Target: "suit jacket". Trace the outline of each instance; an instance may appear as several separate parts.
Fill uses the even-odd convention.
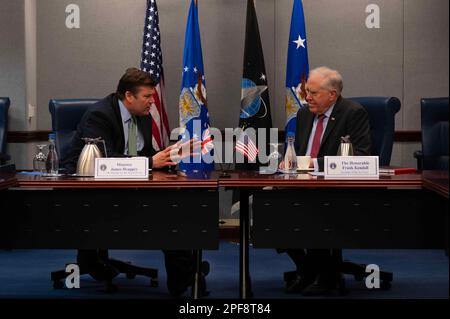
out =
[[[318,155],[318,162],[321,172],[323,169],[323,156],[328,156],[337,155],[338,149],[340,145],[340,138],[349,134],[354,150],[354,155],[370,155],[371,144],[370,129],[367,111],[358,103],[339,97],[336,102],[323,135]],[[308,107],[302,107],[297,114],[297,124],[295,144],[296,155],[305,155],[307,150],[309,140],[313,125],[315,114],[311,112]]]
[[[71,149],[66,159],[64,160],[63,165],[70,174],[75,172],[79,156],[85,144],[81,138],[85,137],[94,138],[102,137],[105,141],[108,157],[128,157],[123,154],[126,141],[125,141],[122,122],[118,100],[115,94],[111,94],[95,104],[86,111],[77,127],[77,131],[72,141]],[[137,116],[137,122],[138,128],[142,134],[144,139],[144,146],[138,155],[149,157],[149,166],[152,167],[152,156],[157,152],[152,148],[151,115],[147,116]],[[99,145],[100,152],[104,153],[103,146]]]

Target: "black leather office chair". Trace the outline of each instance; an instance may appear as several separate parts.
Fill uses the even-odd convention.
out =
[[[8,124],[8,111],[10,104],[10,99],[6,97],[0,97],[0,165],[2,165],[6,163],[10,158],[10,156],[6,154],[6,139]]]
[[[354,97],[349,99],[359,103],[368,111],[372,146],[371,155],[379,155],[379,166],[386,166],[390,165],[392,151],[394,142],[395,124],[395,114],[401,109],[401,103],[399,99],[395,97]]]
[[[417,166],[419,170],[449,170],[449,97],[442,97],[440,98],[421,98],[421,117],[422,139],[422,150],[413,153],[417,160]]]
[[[62,163],[69,152],[71,146],[72,140],[75,135],[77,126],[87,109],[92,105],[99,101],[98,99],[63,99],[57,100],[53,99],[49,101],[49,109],[52,120],[52,130],[55,134],[55,143],[58,156]]]
[[[371,155],[379,155],[379,166],[386,166],[390,165],[391,158],[394,140],[395,126],[395,114],[401,109],[401,103],[399,99],[395,97],[354,97],[349,99],[359,103],[368,111],[371,136],[371,142],[372,144]],[[365,264],[358,264],[343,260],[341,268],[341,272],[345,274],[350,274],[354,276],[356,280],[361,281],[367,276]],[[390,272],[380,271],[380,285],[382,289],[389,289],[394,275]],[[342,260],[342,250],[336,250],[335,253],[340,260]],[[345,287],[340,288],[345,290]]]
[[[96,103],[99,99],[62,99],[58,100],[52,99],[49,103],[49,109],[52,119],[52,129],[55,133],[56,137],[56,147],[59,158],[61,162],[65,159],[68,154],[73,138],[74,138],[77,126],[85,112],[90,106]],[[108,271],[106,266],[106,273],[102,276],[106,284],[106,291],[113,292],[117,290],[116,286],[111,283],[117,272],[126,274],[127,278],[131,279],[138,275],[146,276],[150,278],[150,285],[154,287],[158,286],[158,273],[157,269],[138,267],[125,262],[109,258],[107,250],[99,250],[98,253],[101,259],[107,261],[109,265],[113,267],[115,271]],[[61,281],[69,275],[64,269],[50,273],[54,288],[63,288],[64,284]],[[82,263],[80,266],[80,275],[91,273],[92,269],[83,268]],[[91,253],[95,254],[95,250],[89,251],[82,251],[78,250],[78,260],[81,254],[85,255]]]

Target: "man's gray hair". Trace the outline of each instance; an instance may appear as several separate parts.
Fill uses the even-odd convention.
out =
[[[321,66],[310,71],[310,75],[315,73],[320,75],[324,77],[323,88],[331,90],[336,90],[336,91],[339,97],[343,89],[343,79],[341,75],[338,71],[331,69],[325,66]]]

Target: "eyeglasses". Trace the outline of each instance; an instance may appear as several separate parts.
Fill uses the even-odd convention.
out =
[[[317,90],[311,90],[307,88],[306,91],[308,95],[309,93],[309,95],[314,97],[315,96],[320,92],[320,91],[325,90],[321,88]]]
[[[335,90],[329,90],[324,88],[320,88],[316,90],[312,90],[308,88],[306,89],[306,93],[313,97],[317,96],[318,95],[320,91],[326,91],[331,92]]]

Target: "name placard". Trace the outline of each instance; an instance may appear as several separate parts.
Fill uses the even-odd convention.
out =
[[[95,158],[95,178],[104,179],[148,179],[148,157],[133,157],[131,158]]]
[[[379,160],[378,156],[324,156],[324,175],[326,179],[379,179]]]

